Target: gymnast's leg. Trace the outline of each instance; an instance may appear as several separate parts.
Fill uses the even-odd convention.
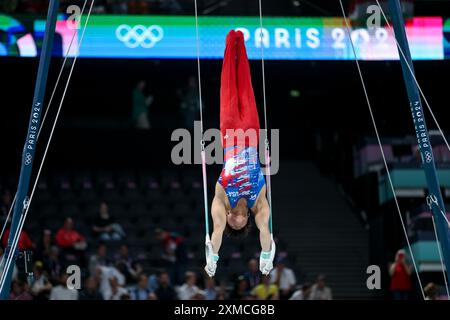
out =
[[[234,137],[225,138],[227,135],[227,130],[231,129],[233,130],[239,128],[239,105],[238,107],[239,100],[237,88],[236,60],[237,52],[236,32],[232,30],[227,34],[221,77],[220,102],[220,127],[222,135],[222,143],[224,148],[235,145],[233,141]]]
[[[252,83],[249,62],[246,50],[244,37],[241,31],[236,32],[237,44],[237,83],[239,102],[239,107],[241,122],[241,128],[245,131],[250,130],[252,131],[247,132],[249,141],[244,142],[246,145],[255,147],[258,145],[260,124]]]

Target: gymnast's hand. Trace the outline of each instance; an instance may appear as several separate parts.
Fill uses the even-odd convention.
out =
[[[206,254],[206,265],[204,269],[208,275],[209,277],[213,277],[215,274],[217,267],[217,262],[219,259],[219,255],[215,254],[214,253],[211,241],[207,241],[205,245],[206,246],[205,250]]]
[[[271,250],[267,252],[263,251],[261,252],[260,257],[260,270],[263,275],[268,275],[273,268],[273,261],[275,256],[276,248],[275,243],[272,239],[271,242]]]

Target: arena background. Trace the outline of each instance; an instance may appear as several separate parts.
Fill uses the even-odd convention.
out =
[[[95,59],[83,58],[78,61],[61,116],[25,229],[31,239],[36,261],[42,261],[44,273],[55,289],[61,279],[54,268],[76,260],[83,268],[83,279],[96,278],[102,284],[101,275],[88,271],[92,263],[116,268],[128,277],[125,284],[129,297],[134,298],[139,275],[130,276],[123,265],[148,276],[149,299],[157,299],[158,276],[164,270],[180,280],[172,279],[172,285],[183,285],[185,271],[193,271],[197,276],[198,293],[194,299],[210,297],[232,299],[235,288],[248,271],[247,261],[260,255],[256,229],[243,241],[224,240],[214,291],[203,274],[204,259],[201,169],[199,165],[173,165],[170,156],[174,142],[169,141],[173,130],[185,126],[185,115],[180,108],[190,77],[196,77],[197,61],[190,59]],[[373,130],[354,61],[284,60],[266,60],[267,101],[270,127],[280,129],[280,171],[273,178],[273,206],[275,234],[278,245],[279,260],[294,271],[296,279],[290,294],[308,283],[315,284],[318,275],[324,275],[335,299],[392,299],[388,266],[398,250],[405,247],[405,240],[392,199],[384,195],[380,178],[384,169],[372,169],[380,163],[378,150],[374,162],[359,160],[360,150],[374,142]],[[361,61],[382,138],[392,151],[391,168],[399,171],[399,188],[402,192],[401,205],[407,221],[410,240],[424,250],[419,262],[423,281],[436,283],[440,294],[444,295],[443,281],[436,255],[424,197],[420,195],[427,186],[421,180],[420,164],[415,161],[413,129],[399,61]],[[14,195],[38,62],[36,58],[0,57],[1,114],[0,119],[2,222],[9,206],[7,193]],[[415,61],[417,77],[445,132],[449,131],[447,105],[447,78],[450,71],[449,60]],[[56,261],[50,259],[41,242],[45,229],[51,230],[52,239],[67,217],[73,217],[76,229],[86,237],[88,245],[80,257],[60,249]],[[221,60],[202,60],[202,73],[206,127],[213,128],[219,126],[219,95]],[[340,16],[339,3],[316,4],[305,1],[264,1],[264,12],[269,16]],[[111,214],[127,233],[121,240],[106,241],[107,257],[95,257],[100,240],[93,235],[92,228],[101,203],[105,201]],[[154,97],[149,113],[150,130],[132,128],[132,95],[137,82],[147,80],[146,94]],[[210,15],[257,15],[257,1],[225,1],[225,5],[211,11]],[[414,6],[414,16],[442,16],[443,12],[450,12],[448,3],[440,1],[411,1]],[[177,233],[175,241],[184,253],[174,262],[165,258],[167,248],[155,236],[156,229]],[[11,298],[49,299],[51,289],[36,293],[21,279],[20,271]],[[366,286],[368,265],[379,265],[382,272],[382,290],[368,290]],[[158,2],[148,1],[149,13],[192,15],[192,2],[179,1],[181,11],[164,11]],[[254,87],[259,107],[262,103],[260,60],[251,60]],[[445,179],[449,153],[443,150],[437,166],[443,175],[441,182],[445,197],[450,180]],[[57,76],[62,59],[56,57],[52,60],[47,99]],[[4,14],[31,15],[24,0],[12,13],[5,5]],[[214,165],[209,167],[210,196],[221,168]],[[117,254],[124,243],[130,248],[129,266]],[[406,168],[408,177],[418,176],[414,183],[402,185],[401,170]],[[420,298],[414,272],[411,277],[413,285],[409,299]],[[203,1],[202,9],[214,8],[213,2]],[[249,287],[242,299],[253,299]],[[427,116],[430,129],[436,128]],[[346,7],[350,9],[354,5],[347,0]],[[438,147],[443,142],[436,138],[435,143]]]

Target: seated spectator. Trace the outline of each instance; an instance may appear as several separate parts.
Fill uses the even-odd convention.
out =
[[[288,299],[291,295],[294,288],[296,284],[296,279],[293,271],[285,266],[284,258],[277,258],[276,266],[270,274],[271,282],[276,284],[280,290],[280,298],[284,300]]]
[[[206,277],[205,278],[205,288],[204,292],[205,300],[216,300],[216,299],[218,295],[218,290],[217,290],[214,278]]]
[[[72,218],[66,218],[63,226],[58,231],[55,238],[57,244],[61,249],[72,248],[78,250],[86,250],[86,244],[85,237],[80,233],[74,229],[74,223]]]
[[[193,272],[188,271],[186,274],[185,278],[185,282],[182,286],[178,288],[178,299],[181,300],[192,300],[196,299],[201,295],[201,291],[196,285],[197,278],[196,277],[195,273]]]
[[[29,287],[27,283],[20,280],[14,280],[12,284],[11,293],[10,292],[9,300],[33,300],[33,296],[31,295],[29,291]]]
[[[113,276],[114,277],[109,278],[110,292],[105,296],[105,300],[121,300],[123,295],[129,295],[128,291],[123,287],[119,284],[119,282],[117,278]]]
[[[270,277],[268,276],[263,276],[260,284],[255,287],[252,291],[252,295],[258,300],[278,300],[279,298],[279,289],[277,285],[273,283],[270,282]]]
[[[85,265],[84,256],[84,252],[87,246],[87,243],[84,236],[76,230],[74,228],[74,223],[72,218],[66,218],[63,227],[60,228],[55,237],[56,243],[63,251],[62,253],[64,260],[63,264],[67,265],[72,264],[78,264],[83,266]]]
[[[231,294],[230,298],[233,300],[242,300],[246,297],[250,295],[248,282],[245,276],[239,276],[236,283],[233,291]]]
[[[60,251],[58,247],[56,246],[52,246],[50,250],[48,257],[44,257],[44,267],[48,274],[50,282],[59,279],[59,275],[60,275],[63,269],[63,266],[60,260],[60,256],[59,255]]]
[[[42,234],[42,237],[40,241],[37,246],[36,250],[35,259],[38,260],[43,261],[48,258],[49,255],[52,247],[54,243],[51,230],[47,229],[45,229]]]
[[[330,288],[326,286],[325,281],[325,276],[323,275],[319,275],[316,282],[312,287],[311,289],[310,300],[332,300],[332,292]]]
[[[181,236],[176,233],[172,233],[161,229],[155,229],[156,238],[161,244],[162,254],[162,258],[164,262],[164,266],[168,272],[171,279],[171,282],[177,285],[181,283],[185,268],[185,263],[187,259],[187,254],[185,249],[184,244],[185,239]]]
[[[67,285],[68,278],[68,274],[64,272],[61,273],[59,284],[51,289],[50,296],[50,300],[78,300],[78,291],[75,289],[69,289]]]
[[[166,301],[175,300],[178,298],[174,289],[171,285],[169,276],[167,272],[161,272],[158,278],[158,286],[156,290],[155,291],[156,297],[157,295],[158,300]]]
[[[128,247],[126,244],[122,244],[119,248],[118,253],[114,259],[124,265],[123,273],[126,278],[126,283],[128,284],[132,283],[136,283],[138,276],[142,273],[143,269],[141,265],[135,262],[133,258],[130,256]]]
[[[36,246],[32,240],[30,238],[27,232],[23,229],[20,235],[17,247],[20,250],[27,250],[34,249]],[[5,230],[2,240],[2,244],[5,249],[8,245],[8,241],[10,232],[10,225],[8,222],[8,225]]]
[[[110,216],[108,207],[106,203],[102,202],[99,209],[99,214],[94,220],[93,224],[93,228],[94,235],[103,241],[109,241],[113,240],[117,241],[121,240],[125,237],[125,233],[121,225],[116,222],[114,218]]]
[[[304,283],[298,290],[293,293],[289,300],[310,300],[311,288],[312,287],[310,283]]]
[[[148,286],[148,278],[145,274],[141,274],[138,279],[137,285],[132,289],[130,290],[130,294],[132,298],[132,300],[147,300],[151,292],[151,291]]]
[[[34,281],[31,287],[31,292],[36,300],[48,300],[52,287],[52,285],[45,274],[44,269],[44,264],[40,261],[36,261],[33,271],[34,275]]]
[[[251,259],[248,264],[248,269],[249,269],[244,275],[244,276],[248,283],[250,289],[252,289],[261,283],[261,273],[259,270],[259,264],[257,260],[255,259]]]
[[[91,276],[95,276],[97,268],[101,266],[107,266],[108,264],[107,252],[107,248],[105,244],[104,243],[100,243],[97,248],[97,250],[96,254],[91,255],[90,259],[89,260],[89,271]]]
[[[85,284],[85,285],[80,292],[78,299],[79,300],[103,300],[103,297],[99,291],[99,287],[98,282],[94,277],[90,277],[86,279]]]
[[[116,267],[112,266],[107,267],[105,266],[98,266],[96,273],[96,277],[100,284],[100,291],[105,300],[111,300],[109,299],[112,295],[112,288],[110,280],[114,278],[118,286],[122,287],[126,285],[125,277]]]

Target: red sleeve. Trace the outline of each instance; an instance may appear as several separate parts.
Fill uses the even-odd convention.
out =
[[[55,240],[58,246],[63,247],[67,247],[71,245],[72,244],[68,242],[65,237],[65,233],[63,229],[60,229],[57,233],[55,237]]]

